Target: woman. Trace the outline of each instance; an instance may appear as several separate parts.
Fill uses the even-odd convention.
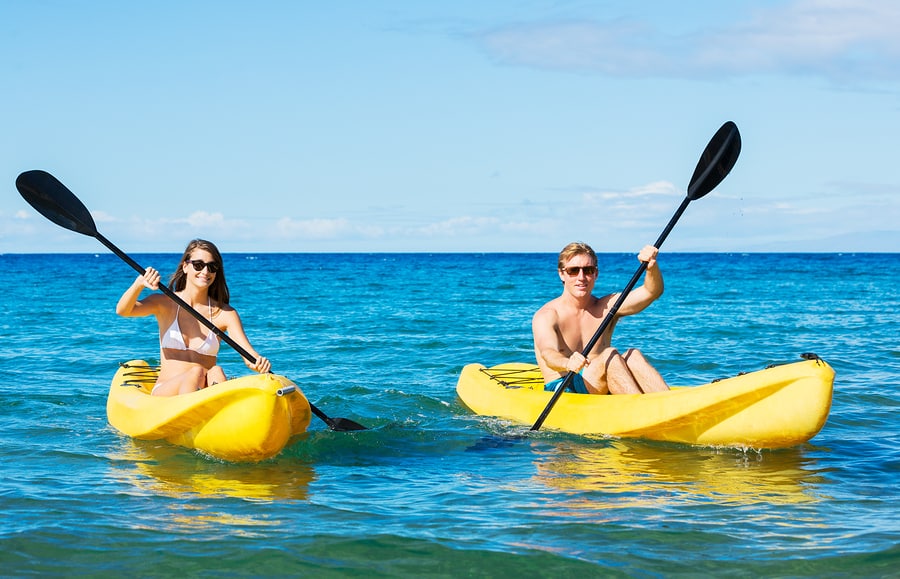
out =
[[[123,294],[116,307],[117,314],[126,317],[156,316],[160,335],[160,373],[151,395],[171,396],[193,392],[226,380],[224,372],[216,363],[219,346],[219,337],[164,294],[152,294],[141,300],[137,300],[144,288],[155,290],[159,288],[160,274],[150,266]],[[229,304],[229,293],[222,264],[222,257],[215,245],[207,240],[195,239],[189,243],[176,270],[170,279],[170,288],[184,301],[209,320],[219,329],[225,332],[257,360],[255,364],[245,361],[248,367],[260,373],[269,372],[271,363],[255,351],[245,335],[239,315]]]

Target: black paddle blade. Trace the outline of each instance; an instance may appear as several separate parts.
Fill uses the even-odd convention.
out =
[[[311,402],[308,401],[311,411],[319,418],[328,425],[328,427],[332,430],[340,432],[364,430],[369,430],[365,426],[345,418],[332,418],[328,416]]]
[[[333,418],[329,426],[332,430],[340,432],[368,430],[368,428],[354,421],[344,418]]]
[[[98,233],[94,222],[88,210],[76,196],[64,185],[52,175],[42,170],[32,170],[21,173],[16,180],[16,187],[24,199],[41,214],[54,223],[72,231],[93,237],[97,237]]]
[[[714,189],[728,174],[735,164],[740,153],[741,147],[741,138],[736,123],[727,120],[720,128],[712,138],[701,156],[688,187],[687,197],[691,200],[699,199]]]

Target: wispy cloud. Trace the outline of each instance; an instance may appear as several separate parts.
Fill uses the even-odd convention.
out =
[[[669,198],[684,195],[684,191],[680,189],[672,183],[667,181],[659,181],[635,187],[625,191],[588,191],[583,194],[583,200],[588,204],[605,203],[626,200],[644,200],[661,197]]]
[[[470,235],[479,233],[497,228],[500,222],[497,218],[491,217],[484,217],[462,216],[448,219],[437,222],[431,223],[415,228],[417,232],[429,237],[449,237],[461,235]]]
[[[225,251],[263,249],[283,251],[394,251],[398,250],[505,251],[548,251],[574,239],[584,239],[608,251],[632,251],[653,240],[681,202],[685,192],[669,181],[656,181],[620,191],[584,186],[550,191],[546,196],[516,205],[481,205],[474,211],[416,219],[379,216],[249,219],[201,211],[170,219],[121,218],[114,215],[94,214],[104,234],[127,251],[178,251],[189,239],[200,236],[214,241]],[[871,231],[893,232],[900,217],[895,184],[842,183],[830,185],[841,191],[872,191],[875,196],[835,195],[830,190],[805,192],[774,198],[713,192],[704,201],[693,203],[667,245],[667,250],[732,251],[761,247],[776,240],[821,239],[839,234],[844,239],[861,239]],[[62,246],[72,251],[98,251],[96,241],[68,232],[25,210],[0,216],[0,252],[55,250]],[[871,249],[898,251],[896,232],[892,239],[882,232],[883,239]],[[816,251],[841,249],[841,245],[813,245]]]
[[[112,223],[116,221],[116,218],[109,214],[105,212],[101,211],[92,211],[91,215],[95,222],[96,223]]]
[[[289,218],[282,218],[277,221],[276,226],[277,233],[287,238],[324,239],[331,239],[342,235],[346,235],[351,227],[349,222],[345,219],[312,219],[300,220]]]
[[[592,72],[621,77],[719,78],[758,74],[797,74],[816,75],[840,83],[863,81],[900,81],[900,4],[892,0],[796,0],[771,7],[753,9],[744,19],[729,26],[696,30],[688,34],[670,34],[645,22],[625,21],[592,21],[536,22],[512,25],[485,32],[479,39],[490,55],[501,63],[550,69]]]
[[[188,225],[194,228],[202,229],[205,228],[220,228],[226,225],[226,221],[224,216],[221,212],[212,213],[201,211],[197,211],[188,216],[184,221]]]

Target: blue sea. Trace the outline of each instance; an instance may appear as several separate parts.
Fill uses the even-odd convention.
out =
[[[12,577],[238,577],[283,576],[347,577],[695,577],[900,577],[900,436],[900,254],[665,254],[659,256],[667,291],[649,310],[619,323],[613,345],[641,348],[672,385],[692,385],[799,359],[802,353],[815,352],[837,370],[833,406],[823,430],[805,445],[778,451],[749,451],[569,435],[475,416],[458,402],[454,385],[464,364],[533,361],[529,319],[538,306],[561,292],[553,254],[230,254],[224,260],[229,286],[251,341],[326,414],[359,421],[371,430],[349,433],[331,431],[315,417],[308,433],[271,460],[256,464],[226,464],[164,442],[130,440],[107,425],[106,394],[118,363],[135,358],[158,360],[158,339],[153,318],[120,318],[113,313],[117,299],[137,274],[98,244],[98,254],[0,255],[0,458],[0,575]],[[598,293],[623,289],[638,265],[633,254],[602,254]],[[175,267],[178,254],[132,256],[167,273]],[[223,345],[220,361],[230,375],[247,372],[238,355]]]

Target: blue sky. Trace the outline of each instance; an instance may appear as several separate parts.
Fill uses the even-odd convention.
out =
[[[645,1],[255,2],[0,0],[0,176],[7,184],[0,198],[0,252],[105,252],[96,240],[58,228],[32,210],[16,192],[13,181],[22,170],[45,169],[65,183],[90,209],[101,233],[127,252],[180,252],[191,237],[211,238],[225,252],[423,251],[554,252],[573,239],[590,242],[598,251],[634,251],[656,239],[679,205],[702,149],[723,121],[736,121],[743,138],[743,151],[733,171],[714,192],[692,203],[666,242],[664,251],[900,251],[900,4],[892,0]]]

